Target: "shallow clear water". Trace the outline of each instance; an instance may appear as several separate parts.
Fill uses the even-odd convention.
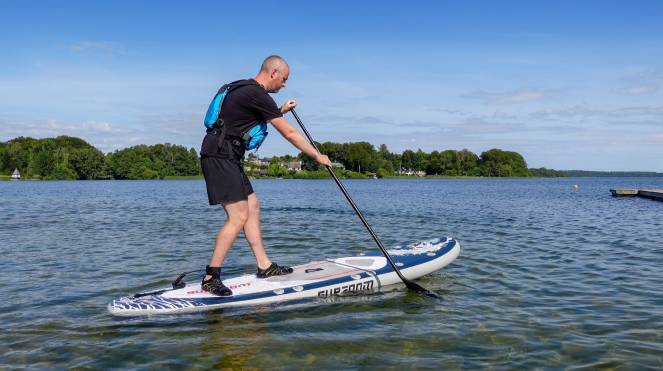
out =
[[[518,368],[579,366],[641,368],[663,368],[663,203],[639,198],[612,198],[608,190],[614,187],[663,188],[662,178],[580,178],[572,179],[372,180],[344,181],[349,190],[386,246],[447,235],[457,238],[462,245],[461,256],[449,266],[418,281],[422,286],[444,295],[441,303],[401,289],[377,294],[182,315],[118,318],[107,315],[106,304],[115,297],[168,285],[179,272],[203,268],[211,253],[213,239],[225,216],[220,208],[207,206],[203,181],[0,182],[0,369],[26,365],[37,367],[145,368],[149,367],[368,368],[383,366],[418,368]],[[270,257],[278,263],[294,264],[322,258],[352,255],[376,247],[332,181],[258,180],[252,182],[262,202],[263,233]],[[254,271],[254,262],[246,242],[239,239],[226,261],[225,275]]]

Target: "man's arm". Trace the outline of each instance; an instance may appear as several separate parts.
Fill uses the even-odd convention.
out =
[[[320,153],[283,117],[279,117],[271,120],[272,124],[282,136],[297,148],[308,155],[313,158],[322,165],[331,166],[331,162],[327,156]]]

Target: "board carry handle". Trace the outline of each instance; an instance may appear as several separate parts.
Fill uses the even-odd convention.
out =
[[[394,271],[407,287],[409,289],[432,298],[441,299],[441,297],[435,293],[404,277],[397,267],[384,246],[364,217],[344,186],[333,171],[332,166],[325,166],[337,185],[352,207],[359,218],[390,264]],[[294,109],[291,109],[290,111],[304,132],[309,141],[319,154],[320,151],[306,128]]]

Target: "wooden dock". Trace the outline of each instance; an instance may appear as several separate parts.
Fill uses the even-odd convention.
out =
[[[614,197],[631,197],[635,196],[652,199],[654,200],[663,201],[663,189],[641,189],[643,190],[635,189],[610,189],[610,191]]]

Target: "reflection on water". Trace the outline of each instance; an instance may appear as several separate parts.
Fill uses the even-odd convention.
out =
[[[203,181],[0,182],[0,299],[0,369],[29,365],[35,368],[87,367],[92,368],[194,368],[370,368],[383,366],[417,368],[529,368],[578,366],[609,368],[662,368],[663,267],[663,203],[648,200],[611,198],[609,188],[663,188],[663,180],[651,178],[506,179],[346,181],[346,185],[378,235],[388,246],[448,235],[458,238],[464,247],[458,259],[443,270],[422,278],[419,284],[444,296],[442,301],[431,300],[398,286],[369,295],[315,299],[283,304],[180,315],[122,318],[108,316],[105,307],[114,297],[166,286],[179,272],[203,268],[211,252],[214,236],[224,217],[221,209],[207,206]],[[294,264],[377,249],[332,181],[260,180],[253,183],[261,199],[265,241],[270,257],[281,264]],[[246,242],[240,238],[229,254],[223,274],[232,275],[255,271],[254,260]]]
[[[271,337],[265,324],[260,322],[256,312],[249,312],[241,316],[227,316],[221,311],[207,313],[208,325],[198,346],[199,358],[203,364],[208,364],[217,369],[223,368],[242,369],[249,367],[254,364],[254,358],[262,352],[265,343],[269,341]]]

